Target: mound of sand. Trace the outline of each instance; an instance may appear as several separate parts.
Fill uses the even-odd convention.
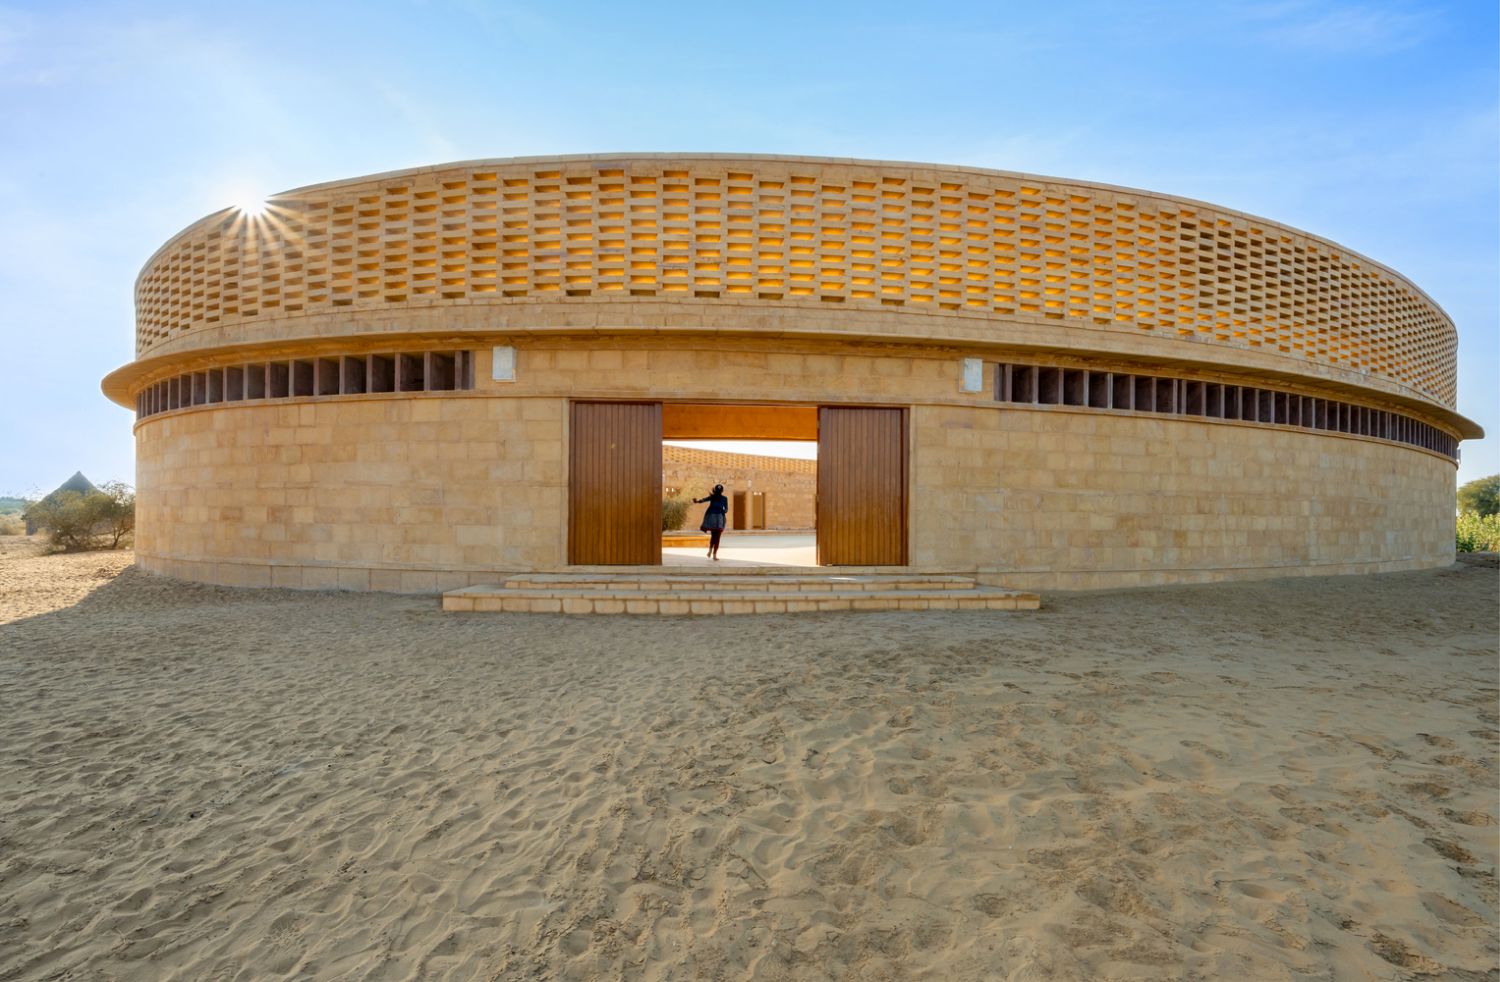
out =
[[[1083,978],[1494,978],[1497,958],[1497,575],[1493,568],[1047,597],[1042,612],[842,614],[686,619],[442,615],[431,598],[223,590],[145,576],[96,555],[0,560],[0,980],[16,978]]]

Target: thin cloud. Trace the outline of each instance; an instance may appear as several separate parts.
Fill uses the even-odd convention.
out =
[[[1248,18],[1262,25],[1256,33],[1260,39],[1280,47],[1344,54],[1385,54],[1414,47],[1424,42],[1431,34],[1435,25],[1430,14],[1396,8],[1299,2],[1262,5],[1247,12]]]
[[[458,144],[441,131],[434,123],[439,114],[402,90],[383,81],[375,81],[374,86],[375,90],[386,104],[422,141],[429,153],[439,159],[452,159],[458,155]]]
[[[4,65],[16,59],[23,45],[24,40],[33,30],[34,17],[28,13],[8,6],[0,6],[0,65]]]

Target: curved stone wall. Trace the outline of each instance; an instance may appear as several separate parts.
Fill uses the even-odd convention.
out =
[[[264,216],[219,212],[182,231],[149,260],[137,283],[137,358],[105,379],[105,392],[137,410],[138,561],[148,569],[230,584],[426,590],[492,581],[498,572],[558,567],[567,563],[568,403],[577,399],[799,406],[878,405],[908,408],[909,560],[918,569],[976,572],[1014,586],[1046,589],[1433,566],[1451,561],[1456,446],[1481,431],[1454,411],[1456,331],[1441,309],[1402,276],[1334,244],[1273,222],[1166,195],[975,169],[801,158],[636,155],[467,162],[320,185],[274,196]],[[964,384],[973,361],[983,362],[982,385]],[[504,351],[508,371],[493,373],[492,350]]]
[[[163,412],[138,425],[138,561],[147,569],[221,583],[322,588],[429,590],[493,581],[497,571],[555,568],[566,564],[567,408],[571,398],[908,405],[911,412],[911,562],[918,569],[980,572],[1013,586],[1050,589],[1416,568],[1452,562],[1454,465],[1443,453],[1364,434],[1271,423],[1055,404],[1015,404],[996,399],[1001,364],[987,363],[981,392],[960,391],[961,362],[944,349],[740,339],[719,341],[712,349],[687,349],[669,340],[554,338],[518,348],[514,382],[491,380],[490,351],[476,351],[474,390],[382,393],[200,405]]]
[[[275,196],[260,218],[224,211],[189,227],[152,257],[137,282],[137,358],[214,347],[372,330],[628,324],[624,309],[645,304],[659,327],[687,326],[655,312],[672,308],[715,328],[844,323],[860,315],[892,336],[933,336],[933,323],[962,322],[969,340],[1080,345],[1079,334],[1137,335],[1142,352],[1212,361],[1208,346],[1265,355],[1262,365],[1368,385],[1454,408],[1456,333],[1442,310],[1403,277],[1338,245],[1269,221],[1198,202],[1140,191],[976,169],[802,158],[623,156],[486,161],[427,168],[315,186]]]

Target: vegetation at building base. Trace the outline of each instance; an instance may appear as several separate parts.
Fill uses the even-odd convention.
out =
[[[47,533],[55,551],[73,552],[105,548],[116,550],[135,527],[135,495],[130,487],[120,482],[109,482],[86,494],[73,491],[60,491],[32,504],[26,509],[25,517],[40,530]]]
[[[1465,512],[1458,517],[1456,528],[1456,548],[1458,552],[1493,552],[1500,551],[1500,514],[1480,515],[1473,512]]]
[[[1464,513],[1473,513],[1482,517],[1500,514],[1500,474],[1496,474],[1474,480],[1466,483],[1459,488],[1457,493],[1459,512]]]
[[[1458,488],[1457,497],[1459,513],[1456,524],[1456,548],[1458,552],[1483,552],[1500,551],[1500,473],[1471,481]]]
[[[662,531],[674,531],[682,529],[686,522],[691,501],[681,496],[680,491],[663,498],[662,519]]]

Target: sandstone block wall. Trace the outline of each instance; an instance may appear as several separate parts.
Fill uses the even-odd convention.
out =
[[[565,402],[560,399],[487,399],[413,396],[402,399],[368,397],[282,405],[250,404],[190,410],[152,419],[137,429],[137,557],[143,568],[192,579],[231,585],[426,592],[493,580],[493,570],[556,566],[566,541]]]
[[[990,365],[982,392],[960,392],[960,360],[949,350],[734,338],[697,351],[669,339],[595,338],[584,344],[557,339],[520,346],[515,381],[493,381],[481,349],[475,391],[293,399],[171,410],[138,423],[138,562],[145,568],[198,580],[239,585],[423,591],[494,581],[497,572],[562,566],[566,557],[567,407],[569,398],[659,398],[868,403],[910,406],[911,556],[916,569],[976,570],[1014,587],[1057,589],[1280,575],[1393,570],[1451,562],[1455,464],[1437,453],[1360,436],[1266,425],[998,403]]]
[[[1276,576],[1391,571],[1452,563],[1455,467],[1430,452],[1357,438],[1277,428],[1116,415],[1090,415],[1056,407],[1028,407],[1023,410],[919,406],[913,414],[912,562],[922,567],[942,556],[963,555],[977,569],[994,571],[994,581],[1029,589],[1082,589]]]

